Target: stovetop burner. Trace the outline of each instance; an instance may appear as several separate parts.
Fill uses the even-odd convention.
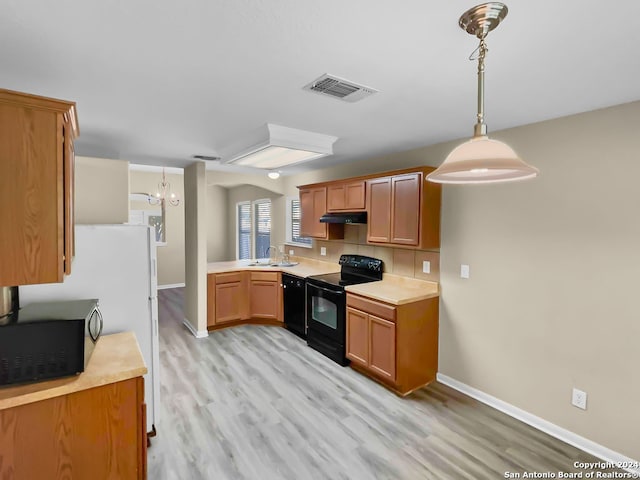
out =
[[[341,273],[333,273],[311,276],[306,279],[312,283],[322,283],[337,287],[341,287],[382,280],[382,269],[383,263],[381,260],[370,257],[358,255],[342,255],[339,262],[341,266]]]
[[[325,274],[312,276],[307,278],[309,279],[328,284],[335,286],[346,286],[353,285],[375,281],[377,281],[380,279],[358,276],[347,275],[340,273],[331,273]]]

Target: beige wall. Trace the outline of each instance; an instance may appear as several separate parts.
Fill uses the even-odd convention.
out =
[[[227,260],[231,260],[236,259],[236,227],[237,215],[236,210],[238,202],[259,200],[269,198],[272,203],[272,219],[271,244],[277,247],[284,244],[285,222],[285,204],[284,197],[279,193],[256,186],[252,185],[243,185],[228,189],[228,204],[227,243]],[[258,257],[262,257],[262,252],[259,253]]]
[[[185,284],[185,213],[184,200],[177,206],[167,206],[165,210],[166,245],[157,247],[158,265],[158,286]],[[157,192],[162,173],[157,172],[137,171],[130,171],[130,192],[135,193],[146,193],[153,194]],[[183,174],[166,174],[166,179],[171,185],[171,191],[177,194],[180,199],[184,199],[184,193]],[[131,202],[131,209],[161,210],[159,206],[152,206],[142,202]]]
[[[636,182],[640,175],[640,101],[616,107],[497,132],[491,136],[508,142],[522,157],[542,170],[539,178],[528,182],[488,186],[445,186],[443,190],[441,259],[440,372],[631,458],[640,459],[640,382],[636,381],[640,362],[640,304],[637,300],[640,271],[640,190]],[[458,141],[284,179],[287,194],[295,194],[297,185],[418,165],[438,165]],[[585,412],[570,405],[572,386],[588,392],[588,408]],[[460,263],[470,264],[470,280],[459,279]]]
[[[111,224],[126,223],[128,219],[129,203],[128,205],[129,165],[127,161],[78,156],[75,160],[75,223],[80,224]]]
[[[207,225],[206,178],[204,162],[197,162],[184,169],[185,203],[185,236],[186,240],[185,249],[185,272],[186,282],[184,306],[186,319],[199,336],[207,336]]]
[[[223,261],[227,260],[227,245],[228,213],[227,200],[228,194],[226,188],[216,185],[207,185],[207,211],[206,215],[207,231],[207,262]]]

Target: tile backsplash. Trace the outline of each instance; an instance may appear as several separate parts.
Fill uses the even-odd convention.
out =
[[[399,248],[375,246],[366,243],[367,231],[367,225],[353,225],[345,225],[345,234],[343,240],[332,240],[328,241],[314,240],[312,248],[307,248],[285,245],[286,251],[293,250],[295,256],[315,259],[330,262],[338,262],[341,254],[359,254],[381,259],[384,263],[384,272],[424,280],[439,281],[439,260],[440,254],[439,250],[416,250]],[[423,273],[423,261],[430,261],[430,273]],[[320,247],[326,247],[326,256],[320,256]]]

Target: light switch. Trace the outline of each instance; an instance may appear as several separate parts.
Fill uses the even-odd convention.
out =
[[[320,250],[320,255],[322,256],[326,256],[327,252],[326,254],[326,247],[321,247]]]
[[[426,260],[424,261],[423,262],[423,268],[422,266],[423,273],[430,273],[430,261]]]
[[[470,276],[470,269],[469,265],[463,264],[461,264],[460,274],[461,278],[463,278],[468,279]]]

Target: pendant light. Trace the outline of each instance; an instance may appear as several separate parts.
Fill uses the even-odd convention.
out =
[[[459,19],[460,27],[480,40],[480,44],[472,56],[477,52],[478,68],[477,79],[478,87],[477,122],[474,128],[474,134],[471,139],[455,148],[438,168],[427,176],[427,180],[436,183],[461,184],[476,184],[505,182],[523,180],[536,177],[540,173],[538,169],[527,164],[505,143],[487,138],[487,126],[484,122],[484,86],[485,58],[488,50],[485,41],[487,34],[499,25],[508,13],[507,5],[497,2],[491,2],[476,6],[465,12]]]

